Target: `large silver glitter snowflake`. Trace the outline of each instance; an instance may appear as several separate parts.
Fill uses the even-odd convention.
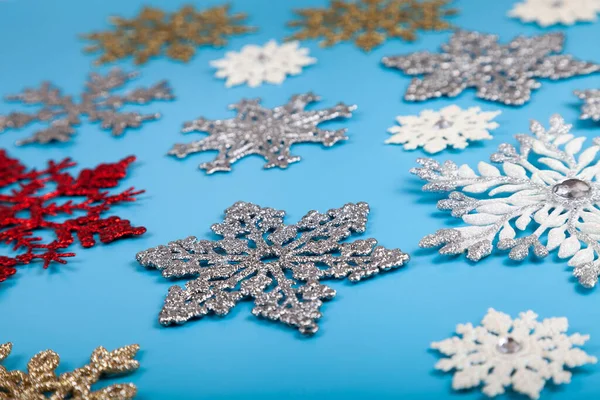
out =
[[[49,82],[45,82],[37,89],[28,88],[19,94],[7,96],[6,100],[19,102],[30,105],[42,105],[36,113],[14,112],[7,115],[0,115],[0,133],[11,128],[21,128],[33,122],[50,122],[50,126],[35,132],[32,136],[17,142],[17,145],[32,143],[44,144],[54,142],[65,142],[70,141],[76,132],[75,127],[80,124],[82,116],[87,116],[90,122],[100,122],[102,129],[110,130],[113,136],[121,136],[129,127],[139,127],[142,123],[159,118],[160,113],[146,114],[119,111],[122,107],[128,104],[146,104],[155,100],[169,100],[174,98],[172,91],[166,81],[162,81],[149,88],[139,88],[123,94],[116,94],[112,92],[124,86],[127,82],[136,77],[138,73],[126,73],[118,69],[114,69],[105,75],[91,73],[78,103],[70,96],[63,95],[60,90]]]
[[[321,110],[305,110],[306,106],[321,99],[312,93],[293,96],[287,104],[270,109],[262,107],[259,99],[244,99],[229,107],[238,112],[235,118],[223,120],[209,120],[202,118],[184,124],[183,132],[207,132],[210,136],[188,144],[175,144],[168,154],[183,158],[190,154],[212,150],[217,150],[218,154],[214,160],[200,165],[208,174],[218,171],[231,171],[231,165],[244,157],[254,154],[262,156],[266,161],[264,168],[286,168],[289,164],[299,161],[301,157],[290,154],[290,148],[293,144],[310,142],[319,143],[329,147],[342,140],[346,140],[346,129],[326,130],[317,127],[320,123],[331,120],[350,117],[356,106],[340,103],[333,107]]]
[[[418,52],[403,56],[384,57],[383,62],[386,66],[399,69],[409,75],[424,75],[423,79],[414,78],[410,84],[404,98],[410,101],[420,101],[443,96],[455,97],[468,88],[477,88],[477,97],[510,105],[522,105],[530,99],[531,91],[540,87],[540,83],[536,78],[545,78],[556,80],[600,71],[600,65],[573,59],[570,55],[556,54],[563,50],[564,34],[554,33],[531,37],[520,36],[505,45],[498,44],[498,36],[468,31],[457,31],[451,38],[449,43],[442,45],[443,53]]]
[[[568,369],[596,363],[596,357],[590,356],[578,347],[584,345],[590,336],[577,333],[567,336],[568,318],[560,317],[549,318],[538,322],[536,313],[529,311],[520,313],[518,318],[513,320],[509,315],[490,309],[479,326],[474,326],[470,323],[458,325],[456,329],[458,336],[432,343],[432,348],[450,357],[441,359],[434,368],[447,372],[454,370],[452,386],[455,390],[475,388],[483,385],[482,392],[491,398],[504,393],[509,386],[515,391],[537,400],[547,381],[551,380],[555,384],[565,384],[570,382],[572,374]]]
[[[186,283],[185,288],[175,285],[170,288],[159,318],[162,324],[181,324],[193,318],[199,318],[210,313],[225,315],[240,301],[250,299],[254,302],[253,314],[296,327],[302,334],[314,334],[318,329],[317,321],[321,316],[320,309],[323,300],[329,300],[337,294],[335,290],[319,282],[323,280],[347,278],[355,282],[403,265],[409,258],[408,254],[378,246],[375,239],[357,240],[350,243],[339,243],[354,233],[365,232],[369,208],[366,203],[350,204],[322,213],[312,210],[295,225],[284,225],[285,212],[239,201],[226,210],[224,222],[213,225],[211,230],[224,238],[218,241],[200,240],[190,237],[138,253],[137,259],[143,266],[159,269],[166,278],[196,278]]]
[[[575,95],[584,101],[581,112],[580,119],[591,119],[595,121],[600,121],[600,89],[588,89],[590,90],[578,91],[574,91]]]
[[[524,260],[532,249],[535,256],[544,257],[552,250],[558,248],[558,257],[570,259],[568,265],[574,268],[574,274],[585,287],[592,287],[597,283],[600,272],[600,164],[596,156],[600,148],[600,140],[596,138],[591,146],[581,152],[585,137],[576,137],[569,133],[571,127],[557,114],[550,119],[550,127],[547,131],[538,121],[532,121],[530,129],[533,135],[520,134],[515,136],[519,144],[518,149],[510,144],[501,144],[496,153],[492,154],[491,161],[501,164],[504,174],[492,164],[480,162],[477,173],[467,165],[458,166],[450,160],[442,164],[432,159],[418,159],[423,168],[414,168],[410,171],[429,182],[422,188],[427,191],[450,192],[448,198],[438,202],[438,209],[450,210],[453,216],[461,219],[469,226],[440,230],[421,239],[420,247],[441,247],[440,254],[459,254],[466,251],[469,259],[476,261],[492,253],[494,240],[498,237],[496,248],[510,251],[509,257],[514,260]],[[468,196],[463,193],[476,193],[477,198]]]

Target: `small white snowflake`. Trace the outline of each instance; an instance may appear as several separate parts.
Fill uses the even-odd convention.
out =
[[[519,134],[515,136],[520,146],[503,143],[491,157],[491,161],[502,164],[503,173],[493,165],[483,162],[478,163],[477,173],[467,165],[458,166],[452,161],[440,163],[432,159],[417,159],[422,168],[414,168],[410,171],[429,182],[422,188],[426,191],[451,192],[447,198],[438,202],[438,208],[451,211],[452,216],[463,219],[467,226],[440,230],[423,238],[420,247],[441,247],[440,254],[459,254],[466,252],[469,260],[478,261],[492,253],[494,245],[501,250],[510,250],[509,257],[514,260],[522,260],[528,257],[531,249],[537,257],[546,257],[551,250],[558,249],[558,257],[569,259],[568,265],[574,268],[574,274],[585,287],[596,286],[600,272],[600,162],[597,156],[600,150],[600,138],[594,139],[592,145],[581,151],[586,137],[576,137],[569,133],[571,128],[558,114],[550,119],[550,128],[546,130],[538,121],[532,121],[530,129],[534,135]],[[463,193],[476,194],[477,198],[468,196]]]
[[[456,390],[474,388],[483,384],[482,392],[491,398],[504,393],[506,388],[511,386],[514,391],[528,396],[532,399],[538,399],[546,381],[551,380],[555,384],[570,383],[572,373],[565,369],[596,363],[598,359],[573,346],[581,346],[589,339],[589,335],[574,334],[567,336],[568,320],[563,317],[548,318],[539,322],[535,313],[531,311],[523,312],[514,320],[508,315],[490,308],[479,326],[474,327],[471,323],[457,325],[456,333],[461,335],[430,344],[432,348],[450,357],[441,359],[434,368],[447,372],[455,369],[452,386]]]
[[[492,120],[501,113],[500,111],[488,112],[481,112],[480,107],[473,107],[463,110],[454,104],[437,111],[431,110],[423,110],[419,116],[397,116],[397,122],[402,126],[394,126],[387,131],[394,135],[385,142],[389,144],[404,144],[404,150],[413,150],[421,146],[428,153],[437,153],[449,146],[455,149],[465,149],[468,145],[468,141],[475,141],[493,139],[488,130],[496,129],[499,125]]]
[[[316,59],[308,56],[309,48],[299,48],[299,42],[295,41],[278,45],[275,40],[271,40],[263,46],[249,45],[244,46],[240,52],[227,52],[224,59],[211,61],[211,66],[219,69],[214,75],[219,78],[226,78],[226,88],[246,83],[251,87],[258,87],[264,82],[275,84],[281,84],[285,79],[287,75],[297,75],[301,73],[303,67],[316,63]]]
[[[524,22],[537,22],[538,25],[545,27],[557,24],[571,25],[579,21],[595,21],[600,10],[600,0],[526,0],[516,4],[513,9],[509,11],[508,15],[520,19]]]

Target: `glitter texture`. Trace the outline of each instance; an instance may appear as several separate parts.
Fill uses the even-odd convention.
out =
[[[467,147],[470,141],[475,141],[493,139],[488,130],[496,129],[499,125],[492,120],[501,113],[500,111],[488,112],[482,112],[479,107],[473,107],[463,110],[454,104],[443,108],[439,111],[429,110],[424,110],[417,116],[397,116],[397,122],[401,125],[392,127],[387,131],[394,135],[385,142],[389,144],[403,144],[404,150],[412,150],[422,147],[427,153],[438,153],[449,146],[455,149],[463,149]]]
[[[422,101],[443,96],[455,97],[468,88],[477,88],[477,97],[510,105],[522,105],[530,99],[531,91],[540,87],[540,83],[537,78],[557,80],[600,71],[600,65],[577,60],[568,55],[556,54],[563,50],[564,34],[554,33],[531,37],[519,36],[506,45],[499,45],[497,36],[467,31],[459,31],[452,35],[449,43],[442,45],[442,53],[418,52],[403,56],[395,56],[382,58],[385,66],[398,69],[409,75],[423,75],[423,79],[413,78],[405,94],[405,99],[409,101]]]
[[[124,86],[128,81],[137,76],[137,73],[125,73],[118,69],[114,69],[104,76],[96,73],[91,73],[79,103],[75,102],[72,97],[63,95],[58,88],[47,82],[43,83],[38,89],[25,89],[22,93],[5,97],[10,101],[16,101],[29,105],[42,105],[41,109],[35,113],[13,112],[5,116],[0,115],[0,133],[8,129],[18,129],[34,122],[50,122],[50,126],[36,132],[28,138],[17,142],[18,145],[33,143],[45,144],[53,142],[65,142],[70,141],[75,133],[75,127],[80,124],[82,116],[87,116],[90,122],[100,122],[102,129],[110,130],[113,136],[120,136],[129,128],[136,128],[141,126],[144,122],[154,120],[160,117],[160,113],[148,114],[140,114],[136,112],[122,112],[118,110],[127,104],[136,104],[141,105],[149,103],[155,100],[170,100],[174,98],[171,90],[165,80],[149,88],[139,88],[121,95],[111,93]]]
[[[518,149],[509,144],[501,144],[491,157],[491,161],[502,164],[503,174],[493,165],[483,162],[478,165],[478,174],[467,165],[458,166],[450,160],[442,164],[432,159],[418,159],[423,168],[413,168],[410,172],[429,182],[422,188],[426,191],[451,192],[447,198],[438,202],[438,209],[451,211],[452,216],[462,219],[468,226],[451,229],[443,229],[422,239],[420,247],[441,247],[440,254],[459,254],[465,252],[470,260],[477,261],[492,253],[494,240],[498,236],[497,249],[510,250],[509,257],[515,261],[527,258],[531,249],[537,257],[544,257],[551,251],[558,248],[558,258],[569,258],[568,266],[574,267],[574,274],[585,287],[592,287],[597,283],[600,272],[600,185],[598,181],[600,166],[597,156],[600,146],[598,139],[593,139],[593,144],[582,151],[585,137],[576,137],[569,133],[571,128],[560,116],[554,115],[547,130],[537,120],[531,123],[531,135],[520,134],[515,136],[519,144]],[[532,231],[528,234],[517,235],[517,231]],[[468,196],[463,193],[474,193],[478,198]],[[546,244],[541,244],[544,236]]]
[[[198,11],[192,6],[185,6],[173,13],[167,13],[157,8],[145,7],[138,16],[131,19],[116,17],[111,17],[112,30],[87,34],[82,37],[96,43],[85,48],[85,52],[92,53],[103,52],[95,64],[105,64],[133,56],[136,64],[145,64],[153,57],[157,57],[165,53],[169,58],[184,62],[190,61],[199,46],[225,46],[228,36],[243,34],[256,30],[242,24],[246,20],[246,15],[241,13],[229,15],[229,6],[225,5]]]
[[[255,303],[252,314],[295,327],[303,334],[315,334],[318,329],[317,321],[321,316],[320,309],[324,300],[332,299],[336,294],[335,290],[319,283],[324,280],[346,278],[355,282],[401,266],[409,260],[409,256],[397,249],[391,251],[378,245],[375,239],[358,240],[348,243],[339,243],[354,233],[365,232],[369,208],[366,203],[351,204],[323,213],[311,210],[295,225],[284,225],[285,212],[248,203],[238,202],[225,211],[224,222],[213,225],[211,230],[224,238],[218,241],[200,240],[190,237],[138,253],[137,260],[146,267],[160,269],[165,278],[196,278],[186,283],[185,288],[175,285],[170,288],[159,318],[161,324],[181,324],[193,318],[200,318],[210,313],[225,315],[240,301],[251,300]]]
[[[315,111],[305,110],[306,106],[320,100],[315,94],[309,93],[293,96],[287,104],[271,109],[260,106],[260,99],[244,99],[229,108],[237,111],[237,115],[234,119],[218,120],[209,120],[202,118],[184,124],[183,132],[207,132],[210,136],[204,139],[187,144],[175,144],[168,154],[183,158],[191,154],[215,149],[219,153],[213,161],[198,166],[209,174],[218,171],[231,171],[232,164],[249,155],[256,154],[261,156],[266,160],[265,169],[276,167],[285,169],[289,164],[300,161],[300,157],[290,154],[290,147],[296,143],[320,143],[324,146],[329,147],[342,140],[346,140],[346,129],[332,130],[324,130],[317,127],[320,123],[331,120],[351,117],[351,112],[357,108],[353,105],[349,106],[342,103],[330,108]]]
[[[240,52],[227,52],[224,58],[210,62],[212,66],[219,69],[214,76],[221,78],[226,78],[226,88],[246,83],[251,87],[258,87],[264,82],[275,84],[282,84],[287,75],[299,75],[302,71],[302,67],[316,63],[316,59],[308,56],[309,48],[299,48],[299,42],[296,41],[279,45],[274,39],[262,46],[252,45],[245,45]]]
[[[547,381],[551,380],[554,385],[570,383],[572,374],[568,369],[598,362],[596,358],[589,355],[576,346],[583,346],[588,340],[590,336],[577,333],[567,336],[568,322],[564,317],[548,318],[538,322],[536,314],[531,311],[523,312],[514,320],[508,315],[490,308],[479,326],[474,326],[470,323],[457,325],[456,332],[459,336],[432,343],[431,347],[449,357],[441,359],[434,368],[445,372],[454,371],[452,388],[458,390],[475,388],[483,385],[482,392],[490,398],[503,394],[509,388],[532,399],[538,399]]]
[[[580,119],[591,119],[595,121],[600,121],[600,89],[589,89],[591,90],[578,91],[574,91],[575,95],[584,101],[581,112]]]
[[[99,347],[94,350],[90,358],[90,363],[72,371],[57,375],[56,370],[60,362],[59,355],[51,350],[42,351],[30,359],[27,365],[27,371],[9,371],[0,365],[0,399],[39,400],[43,399],[62,400],[70,399],[77,400],[124,400],[133,399],[136,395],[136,387],[132,384],[114,384],[98,390],[92,390],[91,386],[107,376],[133,372],[139,367],[139,363],[134,358],[139,349],[139,345],[129,345],[110,352],[103,347]],[[10,355],[12,348],[12,343],[0,344],[0,362]]]
[[[46,169],[40,170],[29,169],[18,160],[9,158],[4,150],[0,150],[0,204],[0,242],[12,244],[15,250],[25,249],[25,253],[20,254],[15,257],[0,256],[0,282],[17,272],[14,267],[20,264],[28,264],[36,259],[44,260],[44,269],[54,262],[65,264],[64,257],[73,257],[75,253],[61,253],[60,251],[70,246],[77,238],[83,247],[93,247],[96,243],[95,238],[97,234],[102,243],[109,243],[124,237],[141,235],[147,230],[143,227],[132,227],[129,221],[115,216],[101,219],[101,214],[107,211],[113,206],[121,203],[135,201],[135,196],[144,192],[130,188],[122,192],[112,195],[104,189],[115,187],[126,175],[128,166],[136,159],[132,156],[112,164],[101,164],[92,169],[83,169],[76,177],[64,171],[75,165],[69,158],[56,163],[50,160]],[[41,231],[51,231],[57,238],[49,243],[43,243],[41,238],[34,235]]]
[[[449,29],[451,25],[443,19],[456,13],[456,9],[445,8],[450,0],[426,0],[422,1],[410,0],[362,0],[350,1],[332,0],[329,8],[300,9],[295,12],[301,19],[288,23],[292,27],[300,27],[300,31],[292,35],[289,39],[300,40],[324,38],[319,44],[323,47],[329,47],[343,41],[353,40],[358,47],[367,52],[380,45],[388,38],[400,38],[407,41],[416,41],[418,31],[436,31]]]
[[[524,0],[516,4],[508,13],[509,16],[517,18],[524,22],[535,22],[542,27],[546,27],[558,24],[567,25],[572,25],[578,22],[592,22],[597,20],[597,15],[600,11],[600,0]]]

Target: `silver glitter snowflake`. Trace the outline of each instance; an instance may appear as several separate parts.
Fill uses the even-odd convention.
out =
[[[125,73],[118,69],[114,69],[104,76],[93,72],[89,77],[79,102],[74,101],[72,97],[63,95],[58,88],[45,81],[38,89],[27,88],[20,94],[6,96],[7,101],[16,101],[30,105],[42,105],[41,109],[35,113],[13,112],[7,115],[0,115],[0,132],[13,128],[21,128],[33,122],[50,122],[50,126],[35,132],[32,136],[17,142],[17,145],[32,143],[46,144],[52,142],[69,142],[75,133],[75,127],[81,123],[81,116],[87,116],[90,122],[100,122],[102,129],[110,130],[113,136],[121,136],[129,127],[138,127],[146,121],[154,120],[160,117],[159,113],[147,114],[140,114],[136,112],[123,112],[118,110],[127,104],[146,104],[154,100],[169,100],[174,98],[171,90],[165,80],[149,88],[139,88],[123,94],[117,94],[111,93],[122,87],[130,80],[136,77],[138,73]]]
[[[591,90],[578,91],[574,91],[575,95],[585,101],[581,112],[580,119],[591,119],[595,121],[600,121],[600,89],[589,89]]]
[[[581,152],[585,137],[576,137],[569,133],[571,127],[557,114],[550,121],[550,129],[546,130],[538,121],[532,121],[530,129],[533,135],[517,134],[518,149],[509,144],[501,144],[496,153],[492,154],[491,161],[502,164],[504,175],[494,166],[481,161],[478,166],[479,175],[467,165],[458,166],[451,160],[441,164],[431,159],[418,159],[423,168],[414,168],[410,171],[429,182],[422,188],[427,191],[450,192],[448,198],[438,202],[438,209],[450,210],[453,216],[461,219],[469,226],[440,230],[421,239],[420,247],[441,247],[440,254],[459,254],[466,251],[469,259],[476,261],[492,253],[494,240],[498,236],[497,249],[510,250],[509,257],[514,260],[524,260],[532,250],[537,257],[544,257],[552,250],[558,248],[558,258],[570,258],[568,265],[574,268],[574,274],[585,287],[592,287],[597,283],[600,269],[600,170],[597,154],[600,149],[600,138],[593,139],[593,145]],[[477,199],[463,193],[479,194]],[[524,233],[517,236],[515,229]],[[546,244],[541,244],[544,236]]]
[[[551,380],[554,384],[563,384],[570,383],[572,374],[568,369],[597,363],[596,357],[590,356],[578,347],[584,345],[590,336],[577,333],[567,336],[568,318],[560,317],[549,318],[538,322],[536,313],[529,311],[520,313],[518,318],[513,320],[509,315],[490,309],[478,327],[469,323],[458,325],[456,329],[458,336],[432,343],[432,348],[450,357],[441,359],[434,368],[447,372],[454,370],[452,385],[454,390],[469,389],[483,385],[482,392],[491,398],[504,393],[507,387],[532,399],[538,399],[547,381]]]
[[[564,34],[554,33],[531,37],[519,36],[506,45],[499,45],[498,36],[466,31],[458,31],[451,38],[449,43],[442,45],[442,53],[417,52],[404,56],[384,57],[383,62],[386,66],[399,69],[409,75],[424,75],[423,79],[414,78],[410,84],[404,98],[409,101],[420,101],[443,96],[455,97],[467,88],[477,88],[477,97],[510,105],[522,105],[530,99],[531,91],[540,87],[540,83],[536,78],[545,78],[556,80],[600,71],[600,65],[573,59],[570,55],[556,54],[563,50]]]
[[[224,222],[212,226],[213,232],[224,238],[217,241],[200,240],[190,237],[138,253],[137,259],[143,266],[159,269],[166,278],[196,278],[186,283],[185,288],[175,285],[170,288],[159,318],[162,324],[181,324],[193,318],[199,318],[210,313],[225,315],[240,301],[251,298],[254,303],[253,314],[296,327],[303,334],[314,334],[318,329],[317,321],[321,316],[320,309],[323,300],[332,299],[336,294],[335,290],[319,282],[323,280],[347,278],[355,282],[403,265],[410,257],[396,249],[392,251],[378,245],[375,239],[357,240],[350,243],[339,243],[354,233],[365,232],[369,208],[366,203],[350,204],[322,213],[312,210],[295,225],[284,225],[285,212],[248,203],[238,202],[226,210]]]
[[[287,104],[270,109],[260,106],[260,99],[244,99],[237,103],[229,106],[238,113],[234,119],[218,120],[209,120],[202,118],[184,124],[183,132],[208,132],[210,136],[188,144],[175,144],[168,154],[183,158],[190,154],[212,150],[217,150],[218,154],[214,160],[200,165],[208,174],[218,171],[231,171],[231,165],[244,157],[253,154],[261,155],[267,161],[263,168],[286,168],[289,164],[299,161],[301,157],[290,154],[290,147],[296,143],[314,142],[329,147],[342,140],[346,140],[346,129],[332,130],[325,130],[317,127],[320,123],[331,120],[350,117],[357,106],[340,103],[333,107],[321,110],[305,110],[306,106],[321,99],[312,93],[293,96]]]

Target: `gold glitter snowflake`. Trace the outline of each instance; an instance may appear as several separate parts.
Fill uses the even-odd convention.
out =
[[[27,372],[19,371],[9,371],[0,365],[0,399],[40,400],[49,398],[55,400],[69,399],[92,400],[125,400],[134,398],[136,394],[136,387],[132,384],[115,384],[93,392],[90,386],[100,380],[104,375],[113,374],[119,374],[132,371],[139,367],[139,362],[133,359],[139,349],[139,345],[129,345],[110,352],[101,346],[95,349],[91,356],[90,363],[73,371],[57,375],[55,371],[60,361],[59,355],[50,350],[42,351],[29,360],[27,367]],[[11,353],[12,343],[0,344],[0,363]]]
[[[350,2],[339,0],[332,0],[329,8],[321,9],[302,9],[295,12],[302,18],[287,24],[292,27],[301,27],[302,30],[292,35],[289,39],[296,40],[323,38],[319,45],[323,47],[329,47],[343,41],[353,40],[356,45],[367,52],[380,45],[388,38],[399,38],[409,41],[414,41],[418,30],[438,31],[447,29],[451,27],[449,23],[443,20],[444,17],[456,14],[456,10],[445,7],[451,0],[429,0],[425,1],[409,0],[358,0]]]
[[[194,56],[197,47],[203,45],[224,46],[227,42],[227,36],[252,32],[254,28],[243,25],[246,15],[241,13],[229,15],[229,6],[225,5],[200,11],[195,10],[193,6],[186,6],[173,13],[167,13],[157,8],[145,7],[138,16],[131,19],[127,19],[120,17],[112,17],[111,22],[115,29],[107,31],[93,32],[82,37],[97,43],[83,49],[87,53],[103,52],[95,64],[104,64],[128,57],[133,56],[136,64],[144,64],[152,57],[158,56],[165,51],[167,56],[176,60],[187,62]]]

